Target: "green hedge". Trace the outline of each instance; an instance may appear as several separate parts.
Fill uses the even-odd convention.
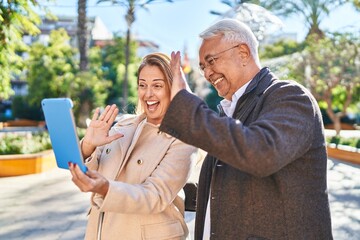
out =
[[[51,144],[49,136],[47,132],[42,132],[44,133],[40,133],[34,134],[28,133],[24,135],[22,134],[9,133],[4,135],[1,139],[0,144],[0,155],[15,154],[26,154],[39,152],[45,150],[51,149]]]
[[[329,137],[326,139],[328,143],[332,143],[336,145],[344,145],[353,147],[358,148],[360,149],[360,139],[356,138],[342,138],[338,136],[332,136],[334,137]]]
[[[25,154],[41,152],[42,151],[52,149],[50,138],[48,132],[43,132],[39,133],[33,133],[35,134],[29,133],[23,134],[11,133],[7,133],[0,137],[0,155],[17,154]],[[77,130],[79,138],[83,138],[86,130],[79,128]]]

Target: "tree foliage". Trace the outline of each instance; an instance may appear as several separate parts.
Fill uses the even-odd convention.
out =
[[[125,68],[125,53],[123,50],[125,46],[125,39],[121,37],[117,36],[113,39],[113,44],[105,46],[102,51],[102,61],[104,72],[104,76],[111,81],[113,87],[109,89],[109,93],[107,101],[109,103],[114,103],[121,107],[123,92],[123,83]],[[136,55],[137,44],[135,41],[131,41],[130,48],[129,62],[128,91],[129,109],[133,109],[134,105],[136,105],[136,101],[137,93],[136,88],[137,84],[135,75],[140,59]]]
[[[92,110],[97,107],[102,107],[105,103],[108,96],[108,89],[111,89],[112,85],[111,81],[107,80],[104,74],[102,64],[101,53],[101,49],[97,47],[89,48],[89,54],[88,58],[89,62],[89,66],[87,71],[78,71],[76,75],[75,82],[78,83],[76,90],[75,96],[73,98],[74,102],[77,103],[77,107],[75,109],[75,115],[77,119],[78,125],[81,127],[86,127],[86,119],[89,118]]]
[[[360,11],[360,0],[350,0],[353,4],[355,8],[359,11]]]
[[[320,26],[321,21],[330,14],[331,11],[337,8],[347,2],[349,0],[285,0],[276,0],[268,1],[262,0],[261,5],[270,10],[276,15],[285,16],[298,16],[304,21],[305,25],[308,30],[307,36],[313,35],[320,38],[324,37],[324,33]]]
[[[294,40],[289,40],[283,39],[279,41],[278,41],[273,44],[267,45],[263,47],[263,48],[259,50],[259,54],[261,59],[268,59],[280,57],[286,55],[292,54],[297,52],[301,52],[305,47],[305,43],[298,43],[298,42]]]
[[[89,59],[90,61],[89,71],[84,72],[80,72],[78,66],[78,61],[76,57],[77,51],[69,45],[69,37],[64,29],[58,29],[51,32],[48,45],[38,42],[35,43],[31,46],[27,63],[28,69],[26,77],[27,77],[29,93],[27,97],[30,106],[40,106],[40,103],[43,98],[64,97],[70,97],[74,102],[74,110],[77,121],[80,126],[85,126],[85,119],[77,119],[83,110],[88,113],[95,107],[103,105],[107,96],[107,89],[111,86],[110,82],[105,80],[103,74],[100,49],[96,48],[90,49]]]
[[[68,44],[69,37],[64,29],[51,31],[49,42],[47,46],[40,42],[36,42],[31,46],[27,63],[28,68],[27,75],[28,87],[29,91],[28,98],[31,105],[40,105],[40,103],[43,98],[57,97],[73,97],[79,85],[75,80],[75,76],[77,69],[77,65],[75,58],[76,51]]]
[[[321,39],[311,38],[308,39],[308,44],[297,64],[291,63],[293,75],[310,90],[318,101],[326,107],[326,111],[330,118],[333,122],[338,134],[341,128],[340,123],[341,117],[345,116],[348,108],[352,104],[356,104],[356,92],[360,85],[360,42],[359,37],[351,33],[343,34],[339,34],[335,33]]]
[[[22,64],[22,58],[16,54],[16,50],[23,50],[27,47],[22,40],[22,34],[26,32],[31,35],[35,35],[39,33],[39,30],[36,25],[41,22],[39,16],[33,11],[32,7],[38,5],[37,0],[18,0],[16,1],[0,1],[0,99],[7,99],[12,93],[10,81],[14,74],[18,74],[21,70]]]
[[[124,75],[122,83],[123,87],[123,91],[122,104],[123,110],[127,111],[128,103],[127,105],[129,94],[128,83],[130,59],[131,52],[131,48],[130,46],[132,41],[131,34],[132,26],[136,19],[136,11],[139,9],[147,9],[148,5],[155,3],[166,2],[170,2],[171,4],[175,0],[98,0],[97,4],[98,3],[106,2],[110,2],[114,5],[118,5],[124,7],[126,10],[125,18],[127,25],[125,49],[125,56]]]
[[[226,0],[220,1],[225,4],[234,9],[236,9],[240,4],[247,3],[251,3],[259,5],[267,9],[273,13],[278,16],[283,16],[287,17],[296,15],[302,19],[305,24],[305,26],[308,30],[307,36],[314,34],[320,38],[324,36],[324,31],[320,28],[320,24],[324,17],[328,16],[331,11],[337,8],[345,3],[350,0],[271,0],[232,0],[234,1]],[[210,11],[215,14],[222,15],[216,11]],[[354,1],[355,7],[358,0],[351,0],[349,1]]]

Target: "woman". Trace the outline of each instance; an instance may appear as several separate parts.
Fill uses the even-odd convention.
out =
[[[139,113],[135,115],[125,115],[111,128],[118,111],[115,105],[109,106],[100,114],[98,108],[94,114],[92,120],[81,143],[81,148],[88,170],[86,174],[82,173],[79,167],[69,162],[69,164],[74,183],[84,192],[92,192],[91,205],[85,239],[123,239],[127,240],[152,239],[186,239],[188,231],[184,218],[184,201],[178,194],[184,186],[190,174],[191,164],[191,155],[195,152],[195,148],[159,131],[159,126],[170,103],[170,92],[172,81],[169,56],[159,53],[146,55],[138,70],[138,107]]]

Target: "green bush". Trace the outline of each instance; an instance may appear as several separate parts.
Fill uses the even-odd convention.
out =
[[[52,149],[51,141],[48,132],[43,132],[39,133],[32,134],[30,133],[24,134],[8,133],[0,137],[0,155],[17,154],[24,154],[35,153],[46,150]],[[77,128],[77,133],[80,140],[85,136],[86,129],[81,128]]]
[[[338,145],[340,142],[340,137],[338,136],[334,136],[330,139],[330,143],[332,143],[336,145]]]
[[[359,138],[356,142],[355,147],[359,149],[360,149],[360,140]]]
[[[338,136],[334,136],[326,139],[327,142],[330,143],[337,145],[344,145],[353,147],[358,148],[360,149],[360,139],[356,138],[343,138]]]
[[[1,139],[0,144],[0,155],[15,154],[25,154],[34,153],[50,149],[52,148],[49,136],[47,132],[39,133],[33,134],[29,133],[24,135],[22,134],[9,133],[4,135]]]

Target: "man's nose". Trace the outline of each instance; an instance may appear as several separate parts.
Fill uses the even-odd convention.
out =
[[[214,72],[210,66],[209,66],[205,68],[204,71],[204,77],[207,79],[209,79]]]

